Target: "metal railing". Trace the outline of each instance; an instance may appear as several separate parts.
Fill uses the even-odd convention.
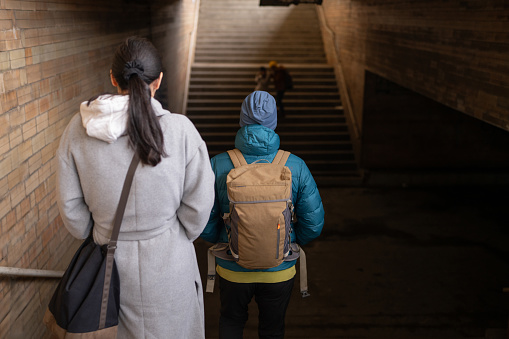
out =
[[[0,267],[0,277],[23,278],[38,278],[55,279],[59,279],[64,275],[64,271],[45,270],[39,269],[30,269],[7,267]]]

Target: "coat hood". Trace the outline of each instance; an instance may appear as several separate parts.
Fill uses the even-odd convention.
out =
[[[125,134],[127,130],[128,116],[127,111],[129,99],[129,95],[103,95],[88,104],[88,101],[82,102],[80,108],[81,117],[83,126],[86,130],[88,136],[110,143],[114,142],[121,136]],[[156,115],[163,115],[163,110],[161,104],[156,100],[152,98],[151,103]]]
[[[279,149],[280,143],[280,139],[277,133],[271,129],[257,124],[250,124],[242,127],[237,133],[235,141],[235,147],[239,149],[243,153],[249,155],[265,155],[274,153]]]

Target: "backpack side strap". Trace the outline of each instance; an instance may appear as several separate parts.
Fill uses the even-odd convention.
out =
[[[306,255],[304,251],[299,245],[292,243],[291,245],[292,251],[297,252],[299,252],[299,259],[300,265],[299,269],[300,277],[300,290],[302,298],[309,297],[310,295],[308,291],[307,274],[307,264]]]
[[[279,150],[274,158],[273,162],[271,163],[276,164],[285,165],[291,153],[291,152],[280,150]]]
[[[207,253],[208,259],[208,266],[206,290],[207,293],[213,293],[216,273],[216,267],[215,256],[226,260],[235,260],[233,257],[229,258],[226,252],[229,248],[228,243],[217,243],[208,249]],[[300,291],[303,298],[310,296],[308,291],[307,274],[307,266],[306,255],[303,249],[297,243],[291,243],[291,248],[293,255],[288,257],[285,261],[290,261],[299,259],[300,287]]]
[[[240,150],[236,149],[232,149],[234,150],[228,150],[227,152],[235,168],[245,165],[247,165],[247,163],[245,159]]]

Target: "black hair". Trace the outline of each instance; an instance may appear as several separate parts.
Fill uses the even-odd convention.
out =
[[[259,70],[262,71],[266,71],[266,68],[263,66],[261,66]]]
[[[156,166],[166,154],[164,148],[164,136],[159,121],[151,105],[151,91],[149,85],[154,81],[158,79],[162,71],[162,64],[161,59],[155,47],[146,39],[139,37],[130,37],[119,46],[115,52],[111,68],[112,74],[122,91],[127,91],[129,96],[128,113],[128,126],[127,131],[131,145],[139,155],[142,163]]]

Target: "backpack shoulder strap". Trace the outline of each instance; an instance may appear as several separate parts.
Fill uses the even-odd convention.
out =
[[[291,153],[291,152],[280,150],[279,150],[274,159],[272,163],[274,164],[278,164],[285,165]]]
[[[245,159],[240,150],[236,149],[232,149],[234,150],[228,150],[227,152],[235,168],[245,165],[247,165],[247,163]]]

